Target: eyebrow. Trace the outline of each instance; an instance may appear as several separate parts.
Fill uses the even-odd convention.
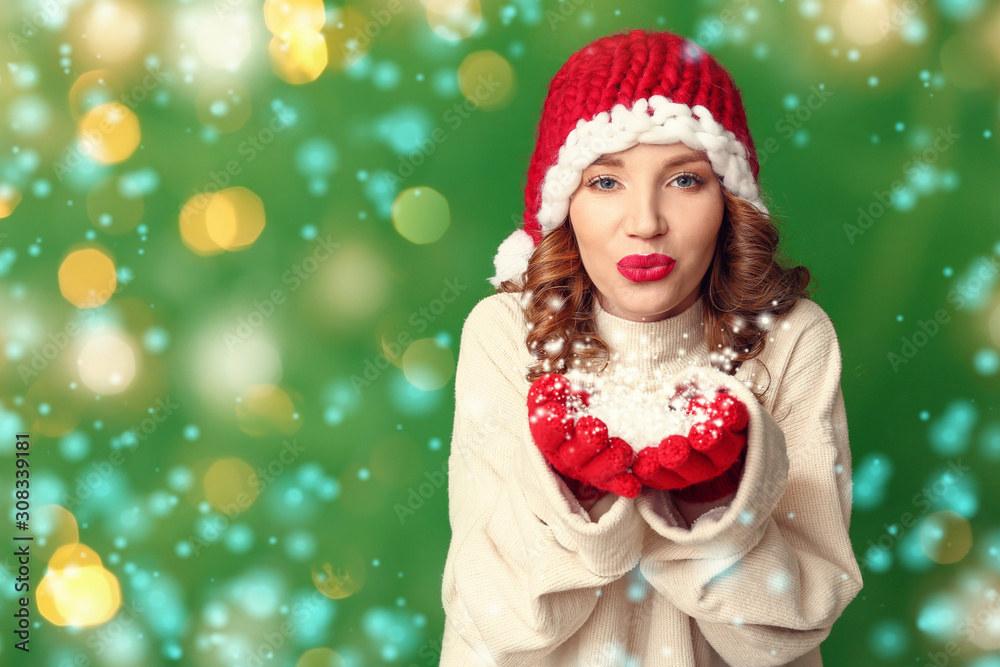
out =
[[[705,154],[701,152],[687,152],[666,160],[663,162],[662,167],[670,167],[697,162],[703,162],[710,163]],[[608,166],[620,168],[624,166],[622,160],[607,154],[604,154],[597,158],[590,166]]]

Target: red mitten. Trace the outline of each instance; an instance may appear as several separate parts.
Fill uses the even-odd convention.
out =
[[[536,445],[549,463],[562,477],[579,481],[584,487],[568,484],[581,500],[603,496],[607,492],[631,498],[636,497],[641,489],[640,481],[628,471],[634,459],[633,448],[621,438],[608,437],[607,428],[603,421],[591,415],[585,415],[574,423],[565,406],[571,393],[580,398],[586,406],[590,396],[584,391],[572,392],[568,379],[557,373],[549,373],[536,379],[530,387],[527,400],[530,430]],[[586,487],[596,487],[597,492]]]
[[[676,497],[693,502],[710,502],[735,491],[739,485],[745,460],[748,419],[747,407],[743,402],[724,389],[719,389],[711,399],[701,394],[690,400],[685,412],[706,411],[709,419],[692,425],[687,435],[672,435],[665,438],[655,447],[648,447],[639,451],[632,469],[642,484],[662,490],[671,490]]]

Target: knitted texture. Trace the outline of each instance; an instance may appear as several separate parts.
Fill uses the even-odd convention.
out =
[[[733,465],[717,477],[703,482],[672,491],[673,495],[689,502],[710,502],[716,500],[736,491],[742,476],[747,451],[743,449]],[[608,492],[593,485],[571,478],[552,466],[552,469],[567,485],[576,498],[582,502],[599,499],[605,496]]]
[[[644,487],[636,498],[619,497],[594,512],[582,509],[533,443],[524,409],[529,387],[525,372],[534,360],[525,343],[527,330],[517,293],[497,293],[479,301],[462,328],[455,380],[455,419],[449,457],[448,507],[451,536],[442,582],[442,601],[446,619],[439,664],[443,667],[511,666],[540,667],[616,664],[626,655],[637,664],[706,667],[729,665],[821,666],[820,645],[863,584],[849,535],[852,496],[851,457],[840,378],[841,358],[833,325],[818,304],[804,299],[774,321],[759,363],[744,363],[732,379],[732,390],[748,407],[747,447],[737,493],[728,503],[685,521],[673,501],[675,493]],[[708,352],[689,343],[704,339],[702,300],[678,316],[655,322],[624,321],[595,306],[596,330],[618,357],[610,363],[636,365],[638,382],[654,384],[661,372],[672,376],[691,364],[709,365]],[[768,391],[758,403],[743,382]],[[634,596],[636,580],[644,582],[641,599]]]
[[[547,460],[562,476],[577,480],[582,484],[620,495],[634,498],[640,491],[639,481],[628,471],[634,459],[634,452],[627,442],[618,437],[609,437],[607,426],[598,418],[589,415],[575,420],[568,414],[566,403],[571,393],[578,393],[585,402],[588,398],[587,392],[571,392],[570,383],[563,375],[550,373],[537,379],[529,389],[527,402],[529,425],[534,441]]]
[[[589,415],[574,419],[567,409],[567,400],[573,394],[589,406],[590,394],[585,391],[573,391],[569,380],[559,373],[547,373],[534,381],[529,389],[527,403],[530,428],[534,442],[550,464],[564,480],[571,479],[577,483],[569,485],[579,499],[602,497],[592,488],[632,498],[639,494],[641,483],[657,489],[684,491],[684,498],[712,501],[736,489],[742,468],[734,464],[745,450],[748,413],[745,405],[728,391],[714,392],[707,389],[690,399],[684,412],[700,416],[687,432],[668,435],[656,446],[643,448],[637,457],[629,442],[618,436],[610,436],[606,423],[598,417]]]
[[[575,479],[566,475],[553,466],[552,469],[564,482],[577,499],[582,502],[598,499],[605,496],[608,492],[593,485]]]
[[[746,456],[745,447],[740,453],[736,461],[720,475],[712,479],[672,491],[674,496],[690,502],[710,502],[736,492],[742,477]]]

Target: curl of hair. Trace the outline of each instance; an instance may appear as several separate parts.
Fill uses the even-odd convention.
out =
[[[706,335],[705,344],[713,366],[733,376],[744,362],[757,358],[764,350],[770,321],[791,309],[799,298],[810,298],[812,277],[806,266],[783,267],[778,250],[780,236],[774,217],[759,211],[747,201],[723,190],[725,209],[712,262],[700,284]],[[568,362],[596,373],[604,369],[610,358],[610,347],[597,333],[594,311],[595,288],[583,265],[572,226],[565,222],[544,236],[532,253],[522,284],[511,280],[503,281],[495,292],[519,292],[528,330],[526,346],[536,361],[528,370],[525,378],[530,382],[549,372],[565,372]],[[768,390],[766,386],[761,392],[751,390],[758,399]]]

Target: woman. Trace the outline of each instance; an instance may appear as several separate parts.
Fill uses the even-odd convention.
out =
[[[821,665],[819,646],[863,583],[848,535],[851,506],[851,458],[840,379],[841,355],[831,320],[808,296],[809,273],[804,267],[784,268],[774,261],[779,237],[757,190],[758,165],[738,90],[725,68],[694,45],[671,33],[636,30],[599,39],[571,56],[549,87],[527,178],[525,224],[500,245],[491,282],[499,292],[478,302],[463,326],[456,380],[456,409],[450,462],[449,511],[452,533],[441,595],[447,619],[440,665]],[[600,392],[627,388],[647,397],[663,387],[685,386],[695,377],[707,377],[747,410],[738,457],[697,476],[681,465],[671,471],[628,449],[632,466],[593,478],[562,472],[529,416],[543,381],[612,378]],[[591,454],[615,449],[605,436]]]

